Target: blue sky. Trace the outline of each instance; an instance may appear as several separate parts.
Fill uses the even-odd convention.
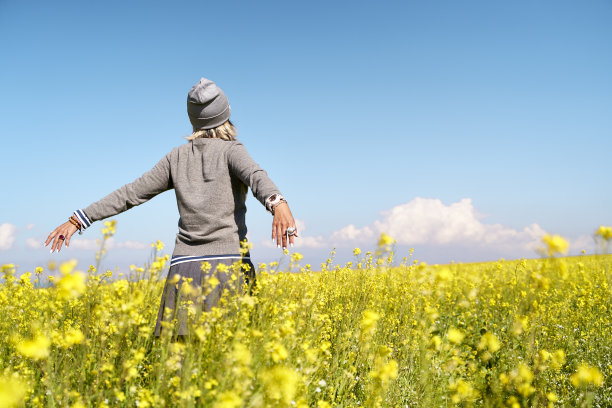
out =
[[[572,253],[594,250],[591,235],[599,225],[612,225],[612,193],[609,186],[612,116],[611,2],[540,1],[491,2],[487,1],[273,2],[25,2],[5,0],[0,3],[0,39],[2,62],[0,81],[2,198],[0,216],[0,263],[16,263],[23,270],[76,257],[83,268],[93,262],[94,243],[103,225],[100,221],[74,240],[74,246],[55,255],[36,246],[77,208],[84,208],[147,171],[190,132],[185,100],[189,88],[203,76],[215,81],[228,95],[241,140],[287,198],[304,234],[298,249],[316,267],[337,246],[339,262],[347,260],[353,247],[373,249],[380,231],[394,232],[400,257],[414,246],[416,258],[430,262],[471,261],[537,256],[532,247],[544,232],[561,234],[570,240]],[[117,236],[103,264],[107,269],[146,262],[150,250],[148,244],[158,239],[166,243],[165,253],[172,253],[179,215],[172,190],[117,216]],[[256,263],[277,259],[280,253],[269,244],[271,217],[250,195],[247,218]]]

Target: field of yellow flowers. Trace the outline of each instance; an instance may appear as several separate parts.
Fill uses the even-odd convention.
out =
[[[559,237],[545,237],[545,258],[470,264],[428,265],[410,257],[394,261],[390,237],[383,236],[376,253],[354,251],[354,262],[333,266],[331,258],[316,272],[300,265],[301,255],[290,254],[292,272],[278,270],[278,265],[259,265],[257,285],[253,295],[225,296],[217,308],[204,312],[183,301],[180,308],[193,319],[192,336],[186,342],[174,341],[170,325],[159,340],[152,336],[169,257],[158,255],[164,244],[153,244],[153,258],[143,267],[134,267],[132,276],[112,276],[112,271],[98,271],[94,265],[81,272],[74,261],[59,265],[60,274],[46,286],[43,267],[18,275],[13,264],[2,265],[3,283],[0,288],[0,407],[167,407],[447,407],[456,406],[507,407],[612,407],[612,255],[554,257],[564,251],[565,241]],[[178,281],[181,292],[192,295],[198,289],[188,282]],[[203,295],[217,282],[212,279],[203,283]],[[107,223],[105,239],[112,234]]]

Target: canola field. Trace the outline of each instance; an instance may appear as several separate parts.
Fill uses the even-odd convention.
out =
[[[54,265],[19,274],[13,264],[3,265],[0,295],[0,407],[10,407],[408,407],[612,407],[612,255],[556,256],[565,249],[561,237],[545,237],[543,258],[470,264],[428,265],[412,258],[394,259],[392,240],[383,234],[378,250],[373,253],[354,250],[354,262],[334,266],[332,258],[312,272],[298,253],[288,254],[292,265],[279,271],[277,264],[259,265],[257,286],[252,296],[241,294],[223,297],[219,306],[206,313],[186,301],[178,308],[193,320],[191,336],[187,341],[173,341],[171,324],[159,340],[152,336],[168,263],[168,255],[158,255],[164,244],[155,242],[151,261],[141,267],[132,267],[132,276],[115,276],[92,265],[84,271],[74,262],[61,263],[56,279],[43,278]],[[219,281],[212,277],[204,282],[200,293],[194,283],[177,281],[182,294],[204,296]],[[104,241],[114,233],[115,224],[107,222],[97,259],[104,253]]]

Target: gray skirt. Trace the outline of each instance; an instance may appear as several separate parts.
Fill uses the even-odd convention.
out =
[[[248,293],[252,295],[256,282],[256,274],[255,269],[249,258],[242,259],[242,264],[246,264],[250,267],[248,271],[241,270],[235,282],[231,283],[231,269],[224,272],[217,271],[217,265],[222,264],[229,266],[240,259],[234,258],[224,259],[207,259],[206,262],[210,263],[211,267],[206,273],[201,270],[202,261],[194,261],[179,263],[171,266],[168,272],[159,307],[154,336],[159,338],[163,329],[168,327],[162,327],[162,321],[170,322],[176,318],[176,325],[170,327],[175,335],[186,336],[189,332],[189,319],[187,310],[180,306],[184,301],[191,301],[196,308],[202,311],[210,311],[212,307],[217,306],[225,288],[232,294],[238,293],[244,284],[248,285],[248,290],[240,293]],[[184,278],[192,278],[190,285],[196,289],[195,293],[187,295],[183,292],[179,294]],[[208,294],[202,293],[204,287],[210,290],[210,285],[206,285],[207,279],[212,276],[216,277],[219,282]],[[175,284],[176,273],[181,277]],[[177,298],[180,305],[177,310]]]

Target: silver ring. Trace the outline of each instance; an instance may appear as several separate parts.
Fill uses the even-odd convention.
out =
[[[289,227],[288,229],[287,227],[287,235],[291,236],[295,235],[296,231],[297,230],[293,227]]]

